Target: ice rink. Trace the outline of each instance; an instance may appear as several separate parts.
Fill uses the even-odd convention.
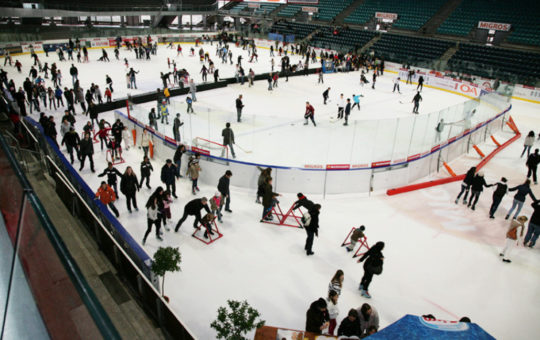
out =
[[[339,302],[339,323],[351,308],[357,308],[366,302],[377,308],[383,328],[406,314],[434,314],[438,319],[457,320],[464,315],[469,317],[497,339],[537,339],[540,329],[537,317],[540,311],[540,253],[537,249],[514,248],[511,264],[503,263],[498,255],[503,246],[508,222],[503,219],[511,204],[513,194],[504,197],[494,221],[488,218],[492,189],[485,189],[475,211],[453,203],[461,184],[455,183],[395,196],[340,195],[309,198],[321,204],[320,231],[314,245],[315,256],[307,257],[303,251],[306,233],[302,230],[259,223],[262,206],[255,203],[255,190],[236,189],[234,173],[231,182],[231,213],[224,212],[224,221],[219,227],[224,236],[209,247],[192,237],[192,220],[188,219],[178,233],[164,231],[164,242],[157,241],[153,232],[144,247],[151,257],[159,246],[179,246],[182,254],[182,271],[166,275],[165,293],[185,324],[198,339],[215,339],[215,334],[209,325],[217,317],[217,309],[229,299],[246,300],[260,312],[267,325],[304,329],[306,312],[311,302],[326,295],[328,283],[338,268],[345,271],[345,282]],[[353,124],[383,124],[376,120],[410,117],[412,88],[402,84],[402,95],[391,93],[392,74],[385,74],[377,83],[376,91],[358,85],[359,72],[336,76],[326,76],[324,86],[332,86],[331,101],[325,107],[322,102],[323,85],[316,85],[316,76],[291,78],[288,83],[280,79],[278,88],[268,94],[266,82],[258,82],[254,88],[234,84],[225,89],[200,93],[194,107],[196,114],[187,116],[182,110],[182,119],[195,121],[212,112],[220,113],[207,127],[210,137],[219,132],[222,124],[235,119],[234,98],[242,92],[246,103],[244,123],[233,125],[240,145],[254,148],[261,144],[258,139],[262,134],[273,141],[249,156],[237,150],[239,158],[273,164],[281,154],[301,165],[319,154],[321,159],[333,160],[338,146],[351,154],[347,143],[339,144],[346,128],[339,122],[331,123],[330,118],[337,110],[335,101],[338,93],[363,94],[361,111],[352,113]],[[368,242],[385,241],[383,274],[375,277],[370,287],[371,300],[362,299],[357,289],[364,270],[340,245],[351,228],[364,224]],[[488,184],[507,176],[510,186],[523,183],[526,171],[525,160],[519,158],[523,143],[522,138],[497,155],[484,169]],[[116,204],[120,211],[120,221],[140,243],[146,229],[146,200],[159,184],[159,173],[165,159],[153,159],[152,190],[143,187],[137,195],[139,210],[128,214],[123,194]],[[104,88],[105,74],[111,74],[115,83],[114,97],[126,95],[123,62],[103,63],[78,64],[82,86],[86,90],[92,81]],[[160,45],[157,57],[150,62],[136,61],[133,54],[123,50],[120,57],[127,55],[130,63],[140,70],[138,81],[140,92],[152,91],[162,86],[158,72],[167,70],[166,57],[177,53]],[[539,126],[538,106],[514,100],[511,113],[523,135]],[[419,115],[464,102],[467,98],[426,88]],[[171,228],[181,215],[185,204],[194,197],[190,192],[191,183],[184,178],[177,182],[177,198],[172,205]],[[96,174],[91,173],[87,165],[81,174],[91,187],[97,189],[102,179],[96,176],[106,167],[105,153],[95,144]],[[139,176],[142,150],[132,148],[124,152],[126,163],[116,166],[122,172],[131,165]],[[302,126],[305,100],[313,101],[319,126]],[[479,161],[478,155],[470,153],[450,164],[461,173]],[[186,67],[196,78],[200,66],[195,58],[186,56],[188,48],[184,48],[184,57],[178,57],[178,67]],[[200,183],[200,196],[211,197],[215,192],[217,183]],[[17,57],[24,65],[23,73],[15,78],[18,86],[28,73],[29,56]],[[286,210],[294,200],[294,195],[285,195],[279,199]],[[223,67],[215,60],[223,76],[233,76],[233,66]],[[71,83],[68,70],[70,64],[63,62],[64,83]],[[75,128],[80,131],[88,118],[79,114]],[[262,72],[271,67],[261,59],[255,66]],[[532,210],[528,199],[521,213],[530,217]],[[366,143],[372,137],[368,128],[359,137]],[[504,141],[510,138],[510,132],[499,132],[495,136]],[[375,142],[383,143],[395,135],[389,132]],[[299,143],[307,145],[313,151],[297,152]],[[191,137],[184,129],[184,138],[190,138],[199,133],[194,123]],[[178,107],[185,108],[184,97],[175,97]],[[114,113],[108,112],[99,117],[112,122]],[[91,50],[91,60],[97,59],[101,51]],[[51,53],[46,61],[57,61],[57,56]],[[16,73],[15,68],[7,68],[10,77]],[[62,110],[58,110],[54,113],[58,123]],[[538,186],[534,186],[535,196],[540,197]],[[110,48],[109,58],[115,58]]]

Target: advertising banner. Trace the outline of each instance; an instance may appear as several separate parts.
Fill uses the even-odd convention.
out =
[[[512,24],[491,22],[479,21],[478,26],[478,28],[492,30],[505,31],[509,31],[511,27],[511,25]]]
[[[376,18],[379,19],[395,20],[398,18],[398,14],[396,13],[378,12],[376,12],[375,15]]]

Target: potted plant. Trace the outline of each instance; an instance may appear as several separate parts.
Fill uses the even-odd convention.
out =
[[[240,302],[232,300],[227,301],[229,310],[224,307],[219,307],[217,319],[211,323],[211,327],[216,330],[218,339],[233,340],[249,340],[243,336],[251,330],[264,326],[265,321],[256,319],[260,317],[260,313],[249,305],[247,301]]]
[[[164,295],[164,280],[166,272],[171,272],[180,271],[181,255],[178,247],[175,248],[171,247],[160,247],[154,255],[153,261],[151,269],[157,275],[162,277],[162,290],[161,292],[164,299],[169,303],[169,298]]]

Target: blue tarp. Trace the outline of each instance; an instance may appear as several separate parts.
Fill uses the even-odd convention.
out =
[[[479,326],[473,323],[465,323],[452,321],[432,320],[426,320],[422,317],[410,315],[407,315],[397,321],[376,333],[366,338],[370,340],[380,340],[384,339],[401,340],[427,339],[434,340],[478,339],[481,340],[494,340],[495,338],[486,332]]]

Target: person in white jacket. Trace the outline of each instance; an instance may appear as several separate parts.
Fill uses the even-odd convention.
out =
[[[530,154],[530,151],[535,141],[535,135],[534,131],[530,131],[525,139],[524,144],[524,146],[521,156],[522,158],[526,151],[527,153],[527,158]]]
[[[400,89],[400,77],[396,77],[395,79],[394,77],[394,84],[393,91],[392,90],[393,94],[396,90],[397,88],[398,93],[401,94]]]
[[[344,115],[345,101],[344,96],[345,95],[341,94],[339,99],[338,100],[338,119],[342,119]]]
[[[326,298],[327,305],[327,309],[329,316],[330,322],[328,330],[328,334],[333,336],[334,335],[334,331],[337,325],[337,318],[339,314],[339,310],[337,305],[339,296],[337,292],[333,290],[332,289],[329,293],[327,300]]]
[[[132,146],[132,136],[129,130],[128,131],[128,127],[124,127],[123,131],[122,132],[122,139],[125,145],[125,149],[126,151],[129,150],[130,146],[131,144]]]
[[[149,146],[151,138],[146,128],[145,128],[141,137],[140,144],[144,152],[144,157],[148,157],[148,154]]]

